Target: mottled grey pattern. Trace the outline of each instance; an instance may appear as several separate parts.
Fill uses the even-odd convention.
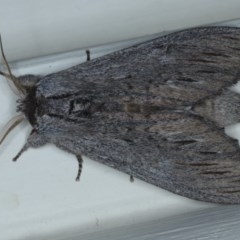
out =
[[[239,67],[240,63],[240,29],[225,27],[203,27],[173,33],[87,62],[57,73],[51,74],[43,77],[31,76],[19,78],[23,86],[27,86],[27,95],[24,101],[20,104],[19,109],[25,113],[33,128],[32,132],[23,150],[29,147],[37,147],[47,143],[52,143],[62,149],[72,153],[77,156],[81,169],[81,154],[140,179],[186,197],[205,201],[221,203],[240,203],[240,153],[237,141],[224,134],[224,126],[238,122],[240,114],[240,96],[227,89],[240,79]]]

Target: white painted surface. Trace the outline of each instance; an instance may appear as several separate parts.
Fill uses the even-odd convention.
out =
[[[53,146],[47,146],[37,150],[30,150],[23,155],[17,163],[12,163],[11,159],[23,145],[30,130],[29,124],[25,124],[13,131],[2,145],[0,151],[0,240],[27,239],[64,239],[71,236],[82,234],[81,239],[98,239],[94,232],[101,231],[103,235],[109,231],[128,225],[143,226],[139,223],[150,224],[154,221],[165,221],[168,217],[209,207],[214,205],[197,202],[177,196],[155,187],[137,180],[133,183],[129,182],[128,176],[89,160],[85,159],[83,172],[80,184],[73,181],[77,171],[77,163],[74,157],[57,149]],[[4,47],[9,60],[13,60],[29,58],[104,43],[162,31],[218,21],[239,17],[240,1],[191,1],[185,0],[155,1],[151,0],[145,1],[136,0],[120,1],[113,0],[89,1],[66,1],[44,0],[40,2],[32,0],[10,1],[0,0],[0,29],[4,42]],[[22,74],[26,72],[45,74],[78,62],[77,55],[66,54],[64,58],[60,56],[43,58],[26,62],[14,62],[13,66],[15,74]],[[0,128],[15,112],[15,97],[11,92],[8,85],[1,78],[0,85],[1,92],[0,99]],[[115,235],[116,239],[124,237],[123,232],[116,230]],[[173,227],[175,222],[167,221],[169,229]],[[200,221],[207,221],[208,215],[203,218],[197,217]],[[100,48],[104,53],[106,49]],[[127,239],[133,239],[130,235]]]
[[[33,57],[44,56],[53,53],[57,53],[75,49],[98,45],[155,33],[204,24],[239,18],[240,1],[236,0],[221,1],[217,0],[141,0],[32,0],[0,0],[0,31],[4,40],[4,44],[9,60],[21,60]]]
[[[81,232],[77,233],[72,232],[68,239],[75,240],[81,239],[88,240],[96,240],[94,239],[103,240],[107,239],[116,240],[124,240],[128,239],[135,240],[212,240],[216,239],[221,240],[235,240],[239,239],[240,229],[239,230],[240,214],[239,206],[223,206],[209,209],[201,210],[189,213],[181,214],[161,219],[150,221],[129,226],[109,229],[105,231],[98,231],[94,234],[82,233]],[[50,240],[55,238],[51,238]]]

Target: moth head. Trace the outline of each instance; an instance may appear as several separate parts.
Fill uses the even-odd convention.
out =
[[[30,75],[28,75],[17,77],[12,74],[11,70],[4,53],[3,48],[1,37],[1,34],[0,36],[0,45],[2,57],[5,65],[7,69],[8,73],[3,73],[5,72],[0,71],[0,75],[4,76],[7,79],[10,86],[13,91],[19,98],[20,106],[22,106],[22,102],[24,102],[26,98],[27,97],[31,87],[30,82],[32,83],[34,81],[29,81],[33,78],[38,79],[38,76]],[[0,144],[2,143],[5,138],[13,128],[23,121],[25,118],[24,110],[23,112],[21,108],[20,110],[18,110],[22,112],[18,115],[9,120],[5,126],[0,133]]]

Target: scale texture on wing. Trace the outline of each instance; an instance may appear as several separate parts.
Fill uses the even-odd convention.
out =
[[[44,114],[38,116],[38,131],[59,147],[75,154],[82,154],[136,177],[181,195],[195,199],[213,202],[226,203],[240,203],[240,153],[237,141],[227,136],[224,132],[224,127],[239,121],[240,112],[239,108],[240,96],[228,89],[240,79],[239,69],[240,61],[240,29],[224,27],[203,27],[177,32],[85,63],[62,72],[61,76],[54,74],[49,75],[38,81],[36,94],[41,109]],[[71,75],[71,81],[67,80]]]

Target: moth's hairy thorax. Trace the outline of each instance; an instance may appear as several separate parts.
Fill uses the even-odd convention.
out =
[[[71,121],[77,121],[77,119],[91,118],[92,114],[96,112],[104,111],[104,101],[94,101],[91,96],[87,96],[82,97],[81,95],[73,94],[66,96],[60,96],[46,97],[39,93],[37,87],[32,87],[30,90],[29,88],[26,97],[22,100],[18,100],[18,104],[17,111],[23,112],[26,117],[32,126],[35,126],[37,123],[37,118],[47,115],[54,118],[65,119]]]
[[[26,117],[31,125],[34,126],[36,123],[35,112],[38,106],[37,100],[35,94],[36,96],[36,87],[32,87],[27,90],[27,92],[26,96],[24,99],[20,99],[16,102],[18,103],[17,108],[17,112],[23,112]]]

